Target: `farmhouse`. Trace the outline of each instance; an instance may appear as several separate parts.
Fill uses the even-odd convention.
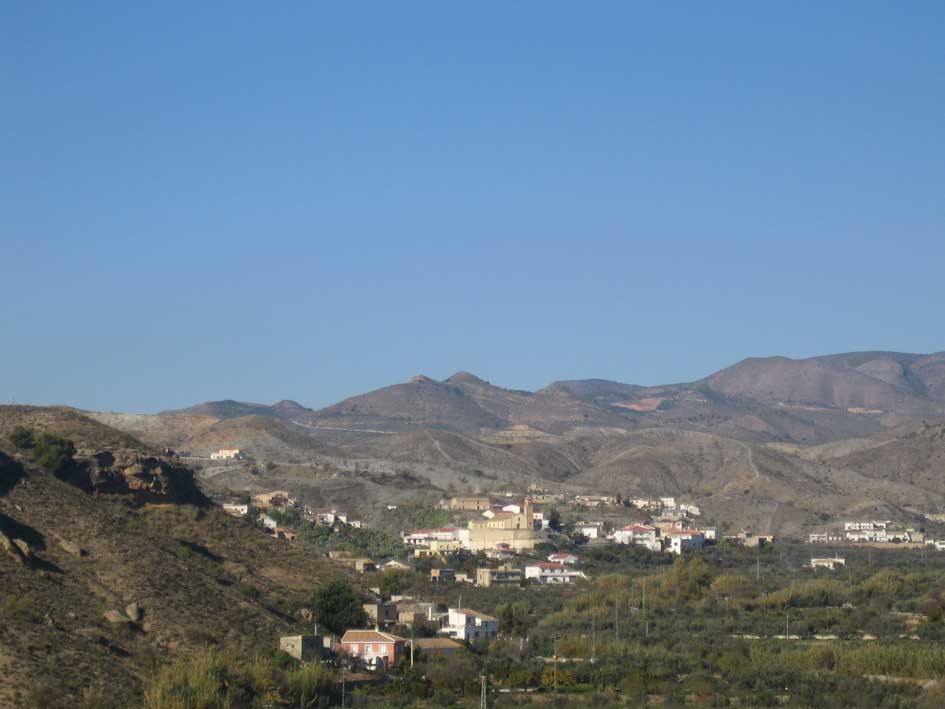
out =
[[[221,449],[211,454],[210,458],[213,460],[217,460],[238,459],[242,458],[241,449]]]
[[[681,554],[686,551],[702,549],[704,545],[704,535],[697,530],[689,529],[675,529],[666,533],[665,537],[667,544],[666,550],[676,554]]]
[[[579,563],[581,559],[577,556],[569,553],[555,553],[548,556],[547,559],[550,562],[571,565],[575,565]]]
[[[380,669],[392,666],[404,655],[406,642],[404,638],[384,632],[373,630],[347,630],[340,643],[341,649],[350,655],[361,659],[369,667],[373,669]]]
[[[523,576],[521,570],[508,566],[500,566],[496,569],[488,568],[477,568],[476,585],[483,587],[504,586],[520,586]]]
[[[525,579],[536,579],[540,585],[553,584],[569,584],[588,577],[582,572],[571,568],[562,563],[543,562],[533,565],[525,566]]]
[[[449,609],[447,625],[438,632],[458,640],[467,640],[474,641],[480,639],[492,640],[498,635],[499,623],[497,618],[468,609],[462,608]]]
[[[661,551],[662,548],[659,529],[653,526],[635,524],[625,526],[621,529],[614,532],[613,538],[616,543],[625,544],[634,544],[643,546],[653,551]]]

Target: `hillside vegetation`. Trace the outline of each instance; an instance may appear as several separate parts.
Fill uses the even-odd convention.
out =
[[[146,445],[69,410],[6,409],[0,417],[0,557],[0,664],[5,680],[0,689],[0,705],[73,706],[85,697],[86,706],[134,706],[159,667],[209,645],[227,652],[271,654],[280,634],[301,631],[297,609],[320,582],[346,573],[304,542],[293,546],[271,538],[243,520],[235,519],[203,500],[188,469],[169,463],[162,489],[142,496],[126,489],[114,495],[93,475],[91,489],[74,483],[70,469],[92,464],[81,456],[83,451],[103,451],[103,444],[120,443],[113,455],[139,455],[130,477],[141,474],[141,455],[150,453]],[[75,437],[76,459],[49,470],[35,450],[12,444],[10,437],[16,426],[35,426]]]

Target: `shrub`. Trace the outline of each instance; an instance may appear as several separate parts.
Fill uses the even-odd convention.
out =
[[[35,443],[33,432],[29,429],[22,426],[16,426],[9,436],[9,440],[17,450],[24,450],[32,448]]]
[[[72,463],[76,448],[70,440],[48,433],[42,433],[35,440],[32,450],[33,458],[37,464],[53,472],[61,472]]]
[[[7,595],[0,602],[0,617],[12,620],[16,620],[24,622],[38,622],[40,619],[40,614],[36,609],[32,598],[27,596]]]
[[[255,600],[259,599],[261,597],[262,593],[259,588],[249,584],[242,584],[239,589],[241,594],[250,599]]]

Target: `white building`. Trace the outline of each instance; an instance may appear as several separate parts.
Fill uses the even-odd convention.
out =
[[[211,454],[210,458],[214,460],[237,459],[242,457],[241,450],[239,449],[220,449],[216,452]]]
[[[459,545],[465,547],[469,546],[469,529],[450,527],[445,527],[443,528],[414,530],[408,534],[404,535],[403,540],[406,545],[417,547],[426,547],[430,546],[431,542],[455,542]]]
[[[579,563],[581,559],[577,556],[569,553],[555,553],[548,556],[547,559],[550,562],[571,565],[575,565]]]
[[[583,573],[562,563],[547,562],[543,562],[533,565],[529,565],[525,567],[525,579],[536,579],[541,585],[554,584],[570,584],[588,577]]]
[[[676,509],[677,505],[676,501],[674,497],[660,497],[659,500],[660,504],[664,510],[672,510]]]
[[[603,537],[603,522],[582,522],[575,525],[574,532],[580,534],[588,539],[597,539]]]
[[[265,528],[274,530],[279,526],[277,522],[266,514],[262,514],[258,518]]]
[[[499,622],[497,618],[468,609],[462,608],[451,609],[448,613],[447,625],[439,631],[453,639],[474,641],[480,639],[492,640],[497,636],[499,628]]]
[[[835,557],[833,558],[812,558],[810,562],[811,568],[826,568],[832,571],[838,566],[845,566],[845,558]]]
[[[687,529],[676,529],[668,532],[664,535],[667,543],[666,550],[676,554],[681,554],[686,551],[702,549],[704,545],[704,535],[697,530]]]
[[[661,551],[662,547],[658,528],[645,525],[628,525],[614,532],[613,538],[616,543],[625,544],[635,544],[643,546],[653,551]]]
[[[247,516],[249,509],[249,505],[247,504],[223,503],[222,508],[226,513],[236,517]]]
[[[696,528],[698,532],[702,532],[706,542],[715,542],[720,539],[720,535],[718,527],[712,526],[701,526]]]

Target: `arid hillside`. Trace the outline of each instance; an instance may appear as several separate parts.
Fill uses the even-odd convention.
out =
[[[232,518],[197,495],[198,503],[181,502],[193,480],[189,470],[171,462],[152,458],[145,444],[66,409],[0,408],[0,667],[5,681],[0,686],[0,706],[108,706],[136,706],[142,684],[162,664],[208,643],[224,647],[270,650],[280,634],[302,629],[294,612],[321,577],[346,573],[306,545],[274,540],[242,520]],[[16,450],[9,439],[17,423],[70,435],[76,444],[76,466],[91,466],[93,488],[77,487],[67,465],[55,473],[36,464],[29,451]],[[119,470],[130,482],[153,480],[157,470],[144,463],[151,459],[165,464],[163,486],[144,498],[132,490],[113,493],[106,484]],[[126,467],[116,462],[130,456],[137,462]],[[108,441],[122,446],[112,451],[102,447]],[[98,457],[85,459],[82,452],[96,450]]]

